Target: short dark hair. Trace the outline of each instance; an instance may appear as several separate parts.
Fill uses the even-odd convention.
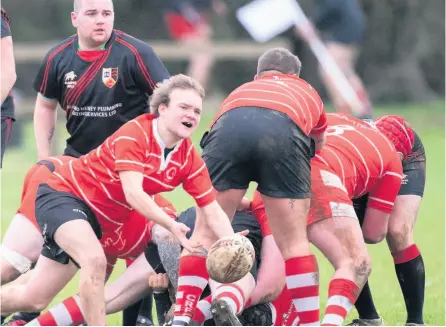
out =
[[[294,74],[299,76],[301,69],[301,62],[299,58],[293,54],[287,49],[283,48],[273,48],[269,49],[262,54],[258,60],[257,73],[259,75],[265,72],[270,71],[276,71],[280,72],[284,74]]]

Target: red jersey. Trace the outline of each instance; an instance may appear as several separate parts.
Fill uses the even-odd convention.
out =
[[[150,195],[171,191],[181,184],[186,191],[193,197],[199,207],[206,206],[215,200],[215,193],[205,164],[201,157],[195,149],[190,139],[185,139],[179,142],[171,152],[165,157],[165,146],[158,133],[156,116],[145,114],[125,124],[96,149],[81,158],[72,160],[61,168],[47,183],[54,189],[71,193],[82,199],[95,213],[99,222],[104,230],[114,230],[125,221],[133,209],[126,201],[119,175],[119,171],[135,171],[144,174],[143,187],[144,191]]]
[[[327,114],[328,127],[326,133],[327,137],[326,144],[316,155],[313,161],[318,161],[330,167],[336,175],[326,171],[325,176],[321,176],[325,185],[345,189],[351,199],[357,198],[369,192],[368,206],[386,212],[391,212],[402,181],[402,163],[392,143],[372,125],[348,115],[338,114]]]
[[[149,220],[135,210],[133,210],[127,219],[124,224],[120,226],[115,230],[104,232],[100,241],[106,255],[109,260],[112,258],[131,259],[135,259],[141,254],[142,254],[147,245],[152,241],[152,235],[151,233],[155,223]],[[176,210],[171,203],[160,195],[156,193],[152,198],[157,205],[175,221],[177,218]]]
[[[17,211],[19,213],[26,217],[37,229],[41,233],[35,217],[35,208],[36,196],[39,185],[43,183],[53,175],[52,169],[58,170],[62,165],[72,159],[72,157],[64,156],[59,156],[57,157],[49,157],[32,166],[28,171],[25,177],[22,190],[21,203]]]
[[[325,131],[327,124],[323,103],[317,92],[313,89],[311,85],[294,75],[282,74],[268,74],[242,85],[236,89],[225,99],[212,123],[212,125],[217,121],[220,116],[232,109],[243,107],[259,107],[279,111],[285,114],[297,124],[305,134],[319,134]]]

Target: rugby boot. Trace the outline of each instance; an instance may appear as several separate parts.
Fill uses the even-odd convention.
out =
[[[243,326],[239,320],[230,307],[224,300],[218,299],[214,299],[211,305],[211,312],[215,322],[216,326]]]

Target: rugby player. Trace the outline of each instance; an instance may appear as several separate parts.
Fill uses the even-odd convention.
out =
[[[125,222],[130,211],[136,210],[149,219],[168,229],[191,254],[199,244],[186,238],[187,227],[174,221],[154,203],[150,196],[162,192],[171,191],[181,184],[197,203],[199,216],[217,238],[234,234],[228,218],[215,200],[215,194],[205,165],[189,138],[200,122],[204,90],[195,80],[183,75],[176,75],[159,85],[155,90],[150,103],[152,114],[145,114],[125,124],[94,151],[61,167],[46,183],[39,186],[36,199],[36,218],[44,238],[44,246],[33,273],[24,285],[7,285],[1,289],[2,314],[19,310],[31,311],[35,308],[43,309],[74,275],[78,266],[82,267],[79,285],[81,303],[85,309],[85,318],[88,324],[101,325],[105,324],[104,297],[104,285],[106,262],[104,252],[98,239],[104,233],[118,230]]]
[[[384,239],[393,205],[400,188],[402,179],[402,161],[410,151],[409,145],[413,140],[413,133],[406,123],[392,130],[390,134],[384,134],[374,127],[349,115],[337,114],[328,114],[327,118],[328,124],[326,146],[316,154],[311,163],[312,198],[308,222],[309,239],[327,258],[336,269],[328,289],[329,297],[322,325],[341,325],[357,298],[371,271],[371,262],[364,240],[368,243],[378,243]],[[369,194],[362,231],[351,201],[365,194]],[[256,198],[261,196],[256,192]]]
[[[413,130],[414,140],[405,148],[411,148],[410,152],[405,154],[405,158],[402,162],[403,170],[403,180],[390,217],[386,238],[388,246],[394,260],[396,274],[403,294],[407,312],[406,325],[424,325],[423,310],[425,287],[425,271],[423,259],[420,251],[414,241],[414,227],[418,212],[424,192],[426,177],[426,156],[423,144],[417,133]],[[349,325],[385,325],[375,308],[368,281],[354,304],[360,316]],[[395,142],[392,130],[406,123],[401,117],[391,116],[382,116],[373,122],[377,128]],[[368,194],[353,201],[358,218],[362,224],[364,217],[365,208],[368,200]]]
[[[232,218],[251,181],[257,182],[265,204],[275,240],[286,262],[287,283],[293,299],[302,297],[294,282],[304,273],[318,273],[317,262],[309,246],[306,229],[306,219],[309,207],[310,187],[310,161],[314,144],[317,150],[323,146],[326,126],[326,118],[322,101],[316,91],[307,83],[298,77],[301,69],[300,60],[286,49],[274,48],[266,51],[258,60],[257,74],[254,81],[246,83],[235,90],[224,101],[211,126],[210,132],[204,136],[201,143],[203,147],[203,156],[214,186],[218,192],[217,200],[228,216]],[[200,286],[186,283],[178,286],[178,291],[186,296],[182,298],[177,296],[177,309],[173,325],[187,324],[190,319],[190,313],[183,312],[185,307],[194,309],[200,294]],[[188,255],[182,257],[180,268],[180,277],[207,277],[204,258],[200,264],[185,263],[196,259]],[[201,241],[207,233],[207,227],[194,229]],[[195,291],[188,297],[195,299],[186,306],[184,302],[192,286]],[[186,272],[182,270],[183,259],[185,267],[194,267]],[[300,271],[302,266],[306,267],[307,271]]]
[[[0,63],[1,67],[1,80],[0,84],[1,94],[1,144],[0,169],[2,166],[3,157],[10,136],[12,124],[15,119],[14,110],[14,102],[11,91],[17,79],[15,62],[13,50],[13,42],[10,27],[8,13],[1,7],[1,39],[0,43],[1,59]]]

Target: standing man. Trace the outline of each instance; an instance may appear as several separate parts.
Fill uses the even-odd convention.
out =
[[[145,43],[129,35],[117,30],[113,30],[114,19],[113,0],[74,0],[74,10],[71,14],[72,24],[77,29],[77,33],[63,41],[49,51],[34,81],[34,88],[38,93],[35,106],[34,125],[39,160],[48,157],[51,153],[51,145],[56,123],[56,109],[58,102],[66,114],[69,136],[64,154],[76,157],[85,154],[94,149],[126,122],[148,111],[148,99],[157,83],[169,78],[169,73],[152,48]]]
[[[318,268],[316,259],[312,252],[308,241],[306,225],[310,201],[310,160],[315,149],[321,149],[325,141],[326,117],[323,104],[317,92],[306,82],[298,77],[301,69],[301,61],[288,50],[283,48],[274,48],[266,51],[258,60],[257,74],[254,81],[246,83],[234,90],[224,101],[212,124],[210,132],[204,136],[202,142],[204,159],[212,180],[213,185],[218,192],[217,201],[231,220],[251,181],[257,182],[269,218],[273,236],[286,262],[287,285],[295,305],[318,296],[318,287],[312,281],[318,279]],[[173,325],[188,324],[197,303],[188,300],[192,297],[198,300],[202,289],[198,292],[197,284],[191,284],[207,273],[204,259],[199,266],[198,260],[192,264],[195,255],[183,255],[180,262],[179,278],[183,283],[178,286],[175,317]],[[209,233],[209,228],[203,227],[198,220],[194,233],[201,242]],[[312,291],[308,293],[306,287],[311,280]],[[319,322],[318,313],[313,322]]]
[[[308,42],[319,31],[323,34],[324,42],[328,51],[355,91],[361,103],[361,107],[355,109],[360,112],[359,116],[363,118],[369,118],[372,113],[372,107],[366,90],[361,79],[356,72],[355,66],[361,41],[363,39],[365,27],[365,15],[358,0],[315,0],[316,12],[312,20],[314,24],[309,23],[304,30],[296,29],[296,33]],[[336,85],[336,81],[332,80],[328,74],[320,66],[319,73],[321,78],[328,92],[337,112],[346,113],[351,114],[353,110],[344,99],[340,93]]]
[[[13,48],[13,44],[9,22],[9,18],[7,13],[2,7],[1,12],[1,39],[0,43],[1,59],[1,82],[0,86],[1,90],[1,146],[0,169],[2,166],[3,156],[11,131],[11,127],[14,120],[14,103],[11,91],[16,81],[16,72]]]

